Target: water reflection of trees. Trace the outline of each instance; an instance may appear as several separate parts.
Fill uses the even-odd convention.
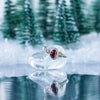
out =
[[[69,82],[66,88],[66,92],[64,96],[58,99],[57,97],[53,97],[48,94],[47,95],[47,100],[100,100],[100,78],[99,76],[87,75],[79,75],[76,74],[72,75],[68,75],[69,81]],[[30,80],[25,76],[21,77],[17,77],[7,78],[1,78],[0,81],[0,100],[43,100],[43,89],[38,85],[32,81]]]

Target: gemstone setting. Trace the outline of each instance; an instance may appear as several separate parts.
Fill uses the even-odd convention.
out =
[[[51,86],[52,93],[53,92],[56,96],[58,93],[58,89],[55,83],[54,82]]]
[[[53,58],[54,59],[57,55],[57,50],[53,49],[50,53],[51,58]]]

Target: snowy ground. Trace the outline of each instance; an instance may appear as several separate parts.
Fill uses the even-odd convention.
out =
[[[75,44],[77,47],[78,45],[78,49],[74,50],[71,49],[67,50],[66,51],[68,55],[68,62],[79,63],[88,63],[89,62],[94,63],[92,62],[100,63],[100,35],[95,33],[91,33],[91,34],[81,37],[80,42]]]
[[[96,75],[100,74],[100,35],[99,35],[95,33],[92,33],[86,36],[81,37],[80,42],[76,43],[71,45],[72,47],[68,49],[66,49],[67,59],[67,65],[65,66],[66,70],[67,73],[71,73],[88,74],[92,74]],[[32,66],[31,68],[28,64],[28,60],[31,55],[35,52],[41,49],[41,47],[37,47],[33,48],[30,46],[28,46],[25,48],[19,45],[17,42],[13,41],[9,41],[5,39],[5,40],[0,36],[1,37],[0,42],[0,76],[12,76],[16,75],[14,76],[19,75],[19,76],[26,75],[32,72]],[[47,42],[47,45],[51,45],[54,43],[52,42]],[[75,47],[77,47],[77,50],[76,48],[72,48],[74,44]]]

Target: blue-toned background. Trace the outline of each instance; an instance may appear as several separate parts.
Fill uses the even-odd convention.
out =
[[[61,70],[65,71],[66,74],[68,74],[68,78],[69,82],[68,82],[64,96],[60,97],[56,97],[52,96],[48,93],[46,94],[47,100],[100,100],[100,43],[100,0],[90,0],[86,1],[82,0],[1,0],[0,3],[0,100],[44,100],[44,95],[43,88],[33,81],[28,78],[27,76],[33,73],[34,69],[29,64],[29,57],[34,53],[42,50],[43,46],[47,46],[58,45],[64,48],[67,55],[67,62],[65,66]]]

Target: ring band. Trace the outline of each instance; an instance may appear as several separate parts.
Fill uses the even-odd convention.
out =
[[[68,57],[61,52],[59,52],[57,48],[54,48],[50,50],[51,49],[47,49],[47,46],[44,46],[44,51],[45,49],[46,53],[50,54],[51,58],[54,59],[58,57],[63,57],[65,58]]]

